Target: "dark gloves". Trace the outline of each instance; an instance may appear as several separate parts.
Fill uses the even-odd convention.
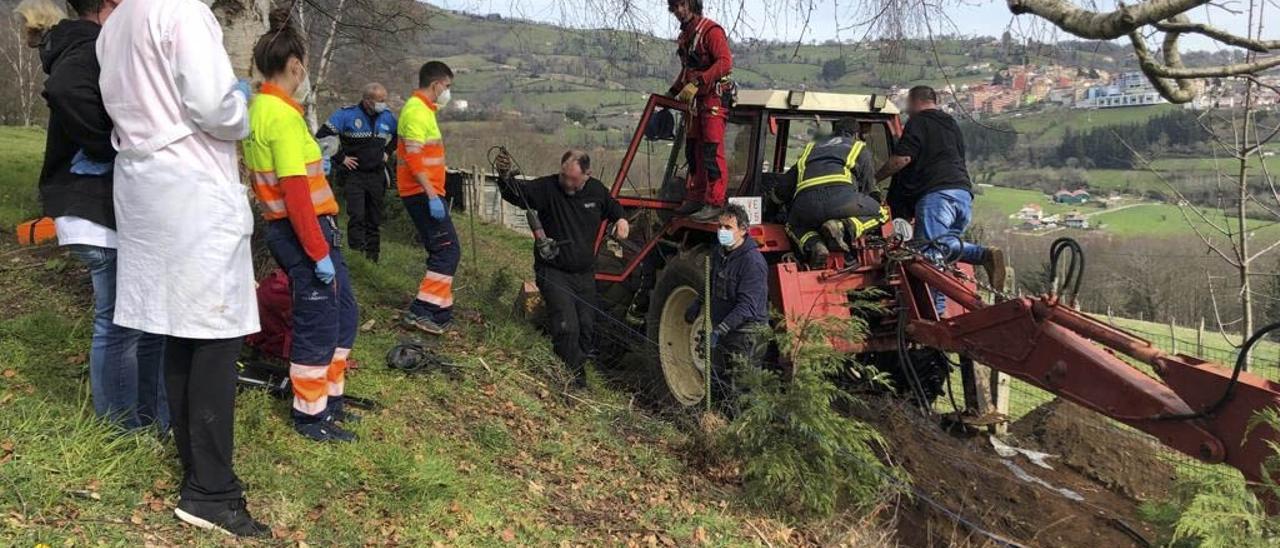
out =
[[[553,261],[558,255],[560,247],[554,239],[550,238],[543,238],[535,241],[535,247],[539,257],[546,261]]]

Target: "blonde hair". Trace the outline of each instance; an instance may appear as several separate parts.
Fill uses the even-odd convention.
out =
[[[22,0],[14,10],[15,15],[22,17],[25,28],[31,30],[47,31],[68,16],[61,6],[50,0]]]

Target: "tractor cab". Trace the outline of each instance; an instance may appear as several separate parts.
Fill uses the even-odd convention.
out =
[[[688,169],[685,135],[690,107],[668,97],[653,95],[648,99],[611,191],[627,211],[633,227],[628,242],[607,241],[602,230],[597,240],[597,279],[610,312],[639,329],[657,348],[657,358],[671,401],[689,406],[703,399],[703,363],[696,349],[700,326],[684,321],[684,311],[702,292],[706,260],[716,246],[715,224],[696,222],[673,213],[683,200]],[[743,90],[728,113],[724,145],[728,172],[727,197],[745,207],[753,218],[749,233],[764,254],[770,267],[770,305],[786,324],[776,327],[786,330],[803,321],[849,318],[852,313],[851,292],[888,283],[877,254],[867,249],[864,240],[887,237],[890,228],[874,222],[854,245],[851,254],[833,254],[825,269],[810,268],[797,258],[797,247],[784,229],[785,212],[764,194],[772,179],[781,176],[796,163],[807,144],[829,133],[832,121],[854,118],[878,165],[884,164],[902,128],[896,107],[884,96],[777,90]],[[866,351],[865,343],[847,343],[849,352]]]

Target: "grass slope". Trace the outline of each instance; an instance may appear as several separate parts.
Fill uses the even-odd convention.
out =
[[[400,335],[392,320],[415,291],[424,253],[413,245],[399,205],[394,203],[381,265],[349,258],[362,307],[363,328],[353,356],[363,365],[350,376],[349,392],[379,399],[387,407],[355,428],[362,440],[350,445],[308,444],[291,431],[286,404],[255,391],[242,393],[237,408],[237,467],[256,515],[273,526],[279,543],[450,545],[620,544],[650,540],[676,545],[749,543],[764,531],[786,538],[790,530],[746,509],[736,488],[710,482],[682,460],[684,435],[671,425],[633,410],[626,395],[597,386],[578,401],[561,395],[559,367],[543,337],[511,315],[515,280],[529,276],[530,244],[502,230],[485,226],[470,234],[464,217],[458,220],[466,247],[476,238],[479,250],[467,249],[458,277],[459,331],[435,345],[460,365],[456,375],[405,376],[388,370],[381,360]],[[0,544],[219,545],[225,539],[177,524],[171,513],[180,472],[173,447],[144,434],[119,436],[92,416],[85,375],[90,333],[90,288],[83,270],[55,248],[16,250],[7,228],[0,251],[0,451]],[[6,225],[35,213],[33,194],[41,140],[37,131],[4,129],[0,131],[0,219]]]

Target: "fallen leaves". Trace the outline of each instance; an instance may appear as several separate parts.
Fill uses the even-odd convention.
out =
[[[0,373],[0,377],[7,378],[13,378],[17,375],[17,371],[14,369],[5,369]]]
[[[506,543],[510,543],[514,542],[516,535],[514,530],[510,528],[507,528],[502,531],[501,535],[501,539]]]
[[[706,545],[709,541],[706,529],[701,526],[699,526],[694,529],[692,539],[694,543]]]

